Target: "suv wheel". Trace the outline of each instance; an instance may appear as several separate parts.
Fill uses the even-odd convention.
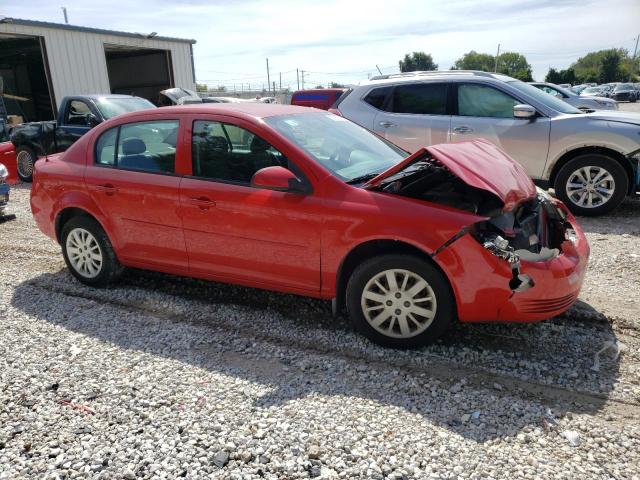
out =
[[[452,323],[455,313],[454,301],[448,281],[434,266],[416,257],[408,255],[383,255],[365,261],[355,269],[347,285],[346,299],[349,315],[355,328],[375,343],[389,347],[409,348],[422,346],[432,342],[444,333]]]
[[[81,216],[70,219],[65,225],[62,230],[61,240],[64,259],[70,271],[80,282],[93,287],[103,287],[111,283],[119,277],[124,269],[118,260],[106,234],[98,222],[87,216]]]
[[[606,213],[616,208],[625,198],[628,188],[628,180],[626,172],[620,163],[608,156],[601,154],[585,154],[572,159],[560,169],[555,180],[554,185],[556,196],[561,199],[574,214],[588,216],[594,216]]]
[[[36,156],[34,151],[30,147],[21,146],[16,150],[17,170],[18,175],[20,179],[24,182],[32,182],[34,166],[37,157]]]

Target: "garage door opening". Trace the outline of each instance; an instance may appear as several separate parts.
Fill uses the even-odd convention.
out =
[[[16,36],[0,35],[0,76],[2,80],[3,90],[2,101],[0,101],[0,119],[6,115],[14,115],[22,117],[24,121],[39,121],[50,120],[54,118],[54,104],[48,79],[48,67],[45,62],[46,55],[43,54],[45,48],[43,39],[39,37]],[[7,112],[2,112],[3,108]]]
[[[167,50],[140,48],[105,44],[105,52],[111,93],[134,95],[148,99],[153,103],[157,103],[160,91],[174,86],[172,76],[171,53]]]

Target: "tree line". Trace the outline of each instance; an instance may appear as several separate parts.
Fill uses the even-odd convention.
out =
[[[638,61],[633,59],[627,50],[621,48],[591,52],[580,58],[564,70],[550,68],[544,80],[553,83],[568,83],[572,84],[592,82],[605,83],[617,81],[638,81]],[[501,73],[523,81],[533,81],[532,74],[532,68],[524,55],[516,52],[504,52],[497,56],[486,53],[481,53],[471,50],[455,61],[450,70],[475,70]],[[399,62],[399,67],[401,72],[437,70],[439,65],[434,62],[432,55],[424,52],[407,53]]]

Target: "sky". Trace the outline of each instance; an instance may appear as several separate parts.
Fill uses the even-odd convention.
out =
[[[269,1],[237,0],[108,0],[62,0],[58,2],[29,0],[0,0],[0,16],[64,23],[60,4],[67,8],[70,24],[131,32],[156,32],[160,35],[198,40],[194,47],[196,80],[213,86],[224,85],[229,89],[256,88],[266,84],[266,58],[269,58],[271,78],[293,89],[297,88],[296,69],[305,70],[305,84],[307,88],[332,81],[357,84],[378,73],[377,66],[384,73],[398,72],[398,61],[408,52],[423,51],[431,54],[440,69],[449,69],[460,56],[470,50],[495,54],[499,43],[501,51],[516,51],[524,54],[532,66],[534,79],[542,81],[549,67],[565,68],[582,55],[590,51],[608,48],[625,48],[633,52],[640,29],[640,0],[493,0],[471,1],[450,0],[342,1],[273,0]]]

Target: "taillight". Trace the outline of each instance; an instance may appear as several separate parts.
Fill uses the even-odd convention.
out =
[[[329,108],[328,111],[329,112],[339,116],[342,116],[341,112],[336,108]]]

